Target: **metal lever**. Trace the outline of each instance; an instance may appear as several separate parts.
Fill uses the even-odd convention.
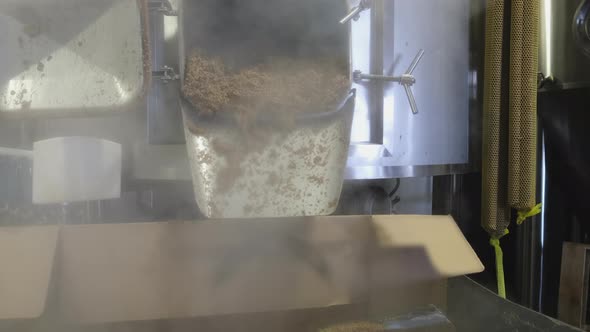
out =
[[[402,80],[401,84],[402,84],[405,90],[411,110],[413,114],[418,114],[418,110],[417,106],[411,87],[416,81],[413,73],[416,68],[423,57],[425,52],[422,48],[415,57],[405,73],[402,77],[412,78],[408,81]]]
[[[405,75],[412,75],[417,66],[423,57],[425,52],[423,49],[420,49],[420,50],[413,60],[406,72]]]
[[[413,74],[414,71],[423,57],[425,52],[422,48],[415,57],[405,73],[398,77],[394,76],[375,75],[369,74],[364,74],[358,70],[353,72],[353,79],[355,82],[359,82],[363,80],[377,80],[391,82],[396,82],[403,86],[406,93],[411,110],[413,114],[418,114],[418,109],[411,87],[417,82]]]
[[[357,21],[359,18],[360,13],[365,10],[370,8],[370,0],[361,0],[358,6],[354,7],[350,13],[342,19],[340,21],[341,24],[345,24],[349,22],[351,20]]]

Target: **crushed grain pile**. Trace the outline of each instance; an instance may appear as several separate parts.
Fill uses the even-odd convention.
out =
[[[350,86],[346,64],[336,59],[306,59],[272,58],[262,64],[237,70],[230,70],[219,58],[208,58],[195,52],[188,58],[183,93],[198,111],[209,113],[224,112],[233,112],[243,118],[250,118],[254,115],[266,112],[283,115],[329,111],[335,108],[346,94]]]

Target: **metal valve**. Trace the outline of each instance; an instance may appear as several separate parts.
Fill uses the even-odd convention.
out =
[[[341,24],[345,24],[349,22],[351,20],[357,21],[360,17],[360,13],[365,10],[370,8],[371,6],[370,0],[360,0],[359,5],[353,8],[350,13],[341,20],[340,21]]]
[[[391,82],[396,82],[403,86],[405,90],[409,103],[411,110],[413,114],[418,114],[418,110],[417,106],[411,87],[416,83],[416,79],[413,75],[414,70],[415,70],[425,53],[422,48],[415,57],[405,73],[400,76],[387,76],[381,75],[363,74],[361,71],[357,70],[353,72],[353,81],[358,82],[365,80],[377,80]]]

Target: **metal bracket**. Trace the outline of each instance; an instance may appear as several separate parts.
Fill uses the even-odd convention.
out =
[[[156,71],[152,71],[152,76],[155,77],[159,78],[166,84],[171,81],[174,81],[179,80],[180,76],[177,74],[173,68],[166,65],[161,69]]]
[[[413,114],[418,114],[418,110],[417,106],[411,87],[416,83],[416,79],[413,75],[414,70],[415,70],[425,53],[422,48],[415,57],[405,73],[400,76],[390,76],[367,74],[363,74],[361,71],[357,70],[353,72],[353,80],[358,83],[364,80],[374,80],[390,82],[396,82],[403,86],[404,88]]]
[[[174,9],[169,0],[150,0],[148,3],[148,7],[150,11],[154,11],[159,12],[166,16],[178,16],[178,11]]]
[[[347,23],[351,20],[357,21],[360,17],[360,13],[365,10],[370,8],[371,6],[371,0],[360,0],[359,5],[353,8],[349,14],[339,21],[342,25]]]

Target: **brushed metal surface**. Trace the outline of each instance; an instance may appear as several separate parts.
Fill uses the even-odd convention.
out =
[[[385,36],[385,42],[393,47],[384,47],[386,68],[394,63],[394,71],[403,71],[411,62],[415,55],[421,48],[425,50],[425,54],[420,64],[414,73],[417,82],[412,88],[421,113],[413,116],[404,90],[393,84],[386,90],[384,103],[386,126],[394,128],[384,138],[384,142],[398,166],[415,165],[463,164],[468,162],[469,121],[469,38],[470,0],[415,0],[387,2],[386,9],[393,18]]]
[[[364,166],[350,166],[350,158],[343,177],[347,180],[370,179],[412,178],[419,177],[425,177],[454,174],[462,174],[476,172],[477,168],[469,164],[457,164],[435,165],[411,166],[394,166],[390,164],[394,162],[391,158],[384,158],[377,162]]]
[[[351,138],[351,150],[347,164],[346,179],[364,179],[449,174],[469,169],[469,121],[470,74],[469,38],[471,13],[471,0],[415,0],[411,1],[385,1],[361,13],[358,21],[352,23],[352,57],[353,69],[377,75],[399,75],[408,67],[420,49],[425,49],[425,54],[420,64],[415,70],[416,84],[412,87],[420,113],[413,114],[403,88],[398,83],[369,84],[365,83],[355,84],[357,91],[357,100]],[[383,87],[382,98],[375,98],[378,94],[371,90]],[[384,25],[382,29],[374,27],[376,18]],[[372,12],[379,8],[383,9],[383,16]],[[374,32],[380,32],[383,36],[373,36]],[[382,56],[372,52],[383,52]]]
[[[184,130],[183,130],[181,109],[179,99],[180,82],[177,80],[165,81],[157,77],[153,77],[147,100],[147,133],[149,143],[156,145],[167,144],[176,145],[185,143]],[[159,11],[153,9],[149,14],[151,63],[153,70],[160,70],[166,66],[171,67],[177,74],[179,61],[178,46],[178,17],[166,15]],[[169,1],[173,11],[178,11],[177,1]]]
[[[147,42],[142,29],[142,17],[138,0],[104,0],[100,1],[86,0],[2,0],[0,4],[0,46],[2,53],[0,60],[0,113],[44,115],[70,113],[84,114],[118,110],[137,100],[143,93],[148,76],[144,71],[144,42]]]
[[[590,57],[585,55],[579,45],[575,42],[574,35],[574,21],[577,9],[587,0],[542,0],[541,15],[540,40],[539,71],[546,77],[552,76],[555,79],[557,87],[566,88],[586,87],[590,85]]]

